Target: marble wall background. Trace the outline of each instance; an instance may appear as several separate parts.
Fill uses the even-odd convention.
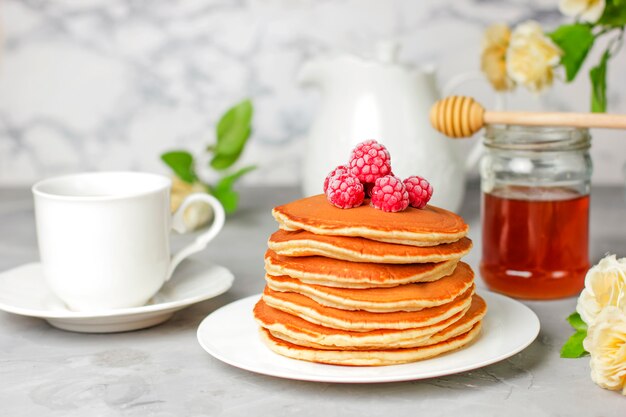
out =
[[[197,152],[214,139],[212,126],[223,109],[241,98],[251,97],[256,105],[255,132],[243,161],[259,163],[261,167],[246,180],[251,183],[297,183],[303,140],[318,103],[317,93],[297,87],[294,79],[301,64],[312,56],[345,52],[369,56],[376,41],[392,39],[402,42],[401,60],[412,65],[436,64],[442,82],[463,71],[478,69],[480,39],[483,28],[496,20],[514,23],[531,18],[553,28],[562,19],[556,7],[557,0],[341,0],[5,0],[1,6],[4,42],[0,65],[0,184],[24,184],[43,177],[69,172],[89,170],[133,169],[166,172],[157,157],[162,151],[180,146]],[[589,85],[584,72],[574,85],[559,85],[541,99],[520,91],[508,100],[513,108],[541,107],[563,110],[587,110]],[[596,132],[594,144],[595,182],[622,182],[621,168],[626,159],[626,134]],[[624,50],[610,68],[610,106],[613,111],[626,112],[625,54]],[[492,95],[485,84],[479,81],[461,90],[489,102]]]

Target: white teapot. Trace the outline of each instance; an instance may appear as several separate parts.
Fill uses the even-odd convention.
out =
[[[309,132],[304,161],[303,184],[305,195],[321,194],[324,177],[336,166],[347,163],[351,149],[359,142],[369,139],[376,139],[387,147],[390,153],[393,173],[402,179],[414,174],[424,177],[432,184],[435,192],[430,203],[454,211],[458,210],[464,194],[465,163],[459,152],[458,144],[436,132],[430,125],[428,116],[431,106],[439,97],[434,72],[414,70],[396,63],[397,45],[392,43],[378,44],[376,60],[367,60],[353,56],[345,56],[309,61],[300,69],[299,82],[303,85],[316,85],[322,90],[321,106]]]

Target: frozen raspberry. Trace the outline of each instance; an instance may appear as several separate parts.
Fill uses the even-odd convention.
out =
[[[326,192],[330,178],[336,175],[340,174],[349,173],[350,168],[346,165],[339,165],[333,170],[328,174],[324,181],[324,185],[323,188],[325,194]]]
[[[409,204],[409,195],[403,182],[395,176],[388,175],[377,179],[372,190],[371,205],[376,208],[386,212],[396,212],[401,211],[407,208]]]
[[[368,140],[359,144],[352,150],[349,165],[352,173],[357,176],[362,183],[373,183],[378,178],[390,174],[391,170],[390,155],[386,148],[374,140]]]
[[[372,182],[370,183],[363,183],[365,195],[365,198],[371,198],[372,194],[372,190],[375,184],[376,183]],[[395,176],[392,170],[388,175],[393,176]]]
[[[423,209],[431,198],[433,193],[433,188],[428,181],[421,177],[417,176],[410,176],[404,180],[404,183],[408,192],[409,198],[409,202],[411,206],[419,209]]]
[[[362,204],[364,197],[364,188],[356,176],[350,173],[344,173],[333,176],[329,179],[326,194],[328,201],[335,206],[343,209],[347,209],[357,207]]]

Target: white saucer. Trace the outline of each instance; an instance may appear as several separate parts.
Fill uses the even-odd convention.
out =
[[[199,343],[205,350],[216,358],[233,366],[257,373],[290,379],[323,382],[346,383],[372,383],[416,380],[453,374],[479,368],[505,359],[519,352],[529,345],[537,337],[540,327],[539,320],[533,311],[519,302],[504,296],[487,292],[480,292],[488,306],[488,312],[483,322],[482,334],[475,342],[459,350],[430,359],[413,363],[399,365],[376,367],[353,367],[318,364],[283,357],[273,352],[263,344],[258,333],[258,326],[253,318],[252,311],[254,304],[260,299],[260,294],[237,301],[218,309],[203,320],[198,329],[197,335]]]
[[[229,269],[207,262],[190,259],[183,262],[175,271],[174,275],[145,306],[94,312],[77,312],[69,310],[48,288],[44,280],[40,263],[29,263],[0,274],[0,310],[20,315],[42,318],[55,327],[70,331],[92,333],[105,333],[135,330],[156,325],[168,320],[175,312],[193,304],[219,295],[227,291],[232,285],[234,278]]]

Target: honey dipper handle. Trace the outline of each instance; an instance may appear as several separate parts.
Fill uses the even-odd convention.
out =
[[[626,115],[595,113],[576,113],[538,112],[509,112],[485,111],[483,118],[484,124],[508,124],[534,126],[564,126],[597,128],[626,129]]]
[[[531,126],[563,126],[599,128],[626,129],[626,115],[595,113],[518,112],[487,111],[471,97],[461,96],[450,96],[437,101],[432,107],[430,113],[430,121],[434,128],[446,135],[454,138],[469,137],[478,131],[486,124],[524,125]]]

